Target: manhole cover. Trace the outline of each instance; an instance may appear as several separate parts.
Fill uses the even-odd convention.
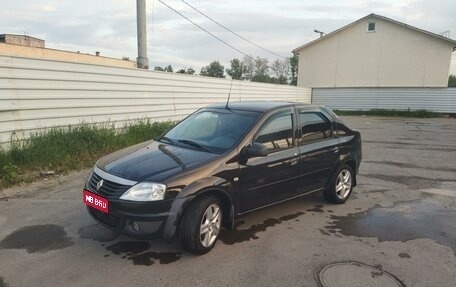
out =
[[[381,269],[358,262],[340,262],[338,263],[334,263],[326,266],[321,269],[318,274],[318,279],[322,287],[399,287],[404,287],[406,286],[393,275]]]

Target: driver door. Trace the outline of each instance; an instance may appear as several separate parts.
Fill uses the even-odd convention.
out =
[[[297,174],[297,167],[299,155],[299,150],[295,143],[295,118],[294,108],[278,112],[270,116],[262,126],[259,131],[254,137],[253,142],[257,142],[266,146],[270,153],[264,157],[257,157],[249,158],[245,164],[241,165],[241,174],[240,178],[241,186],[241,198],[240,211],[244,212],[270,204],[286,199],[295,195],[295,188],[294,184]]]

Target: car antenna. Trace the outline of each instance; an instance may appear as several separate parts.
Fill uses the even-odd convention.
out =
[[[225,108],[229,110],[228,104],[229,104],[230,97],[233,81],[233,79],[231,79],[230,87],[228,96]]]

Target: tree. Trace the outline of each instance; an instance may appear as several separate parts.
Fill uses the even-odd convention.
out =
[[[276,83],[277,79],[275,78],[273,78],[266,74],[262,74],[264,75],[257,75],[253,76],[252,80],[250,81],[255,82],[272,83]]]
[[[179,69],[176,73],[187,74],[193,75],[195,72],[195,70],[194,69],[190,67],[190,68],[185,69],[183,68]]]
[[[159,66],[155,66],[154,69],[156,71],[172,72],[171,73],[173,72],[173,69],[171,65],[166,66],[165,68],[163,68]]]
[[[194,75],[195,74],[195,70],[194,69],[190,67],[191,68],[187,68],[186,70],[186,74]]]
[[[299,63],[299,59],[297,55],[292,56],[294,57],[289,58],[290,66],[290,70],[291,76],[290,81],[290,85],[292,85],[296,86],[297,84],[298,67]]]
[[[230,61],[231,66],[230,69],[226,69],[226,73],[234,79],[242,79],[242,76],[243,78],[245,68],[243,64],[239,59],[235,58]]]
[[[248,56],[244,56],[243,61],[242,59],[242,64],[244,68],[244,74],[242,78],[251,81],[254,75],[254,60],[252,56],[246,57]]]
[[[450,75],[449,78],[448,83],[448,87],[456,87],[456,75]]]
[[[224,72],[224,66],[219,63],[219,61],[214,61],[209,64],[209,65],[202,68],[201,67],[200,75],[205,76],[212,77],[223,78],[225,77]]]
[[[254,65],[253,76],[264,76],[269,74],[269,69],[268,60],[269,59],[265,58],[256,57],[254,61]]]
[[[251,81],[258,82],[264,82],[269,83],[273,82],[273,80],[269,75],[269,69],[268,60],[269,59],[265,58],[256,57],[253,63],[253,76],[251,80]]]
[[[171,65],[169,65],[163,69],[165,70],[163,71],[167,72],[171,72],[172,74],[173,70],[173,69]]]
[[[281,60],[277,59],[271,64],[271,69],[273,74],[273,78],[277,84],[288,84],[288,79],[290,72],[290,63],[288,59]]]

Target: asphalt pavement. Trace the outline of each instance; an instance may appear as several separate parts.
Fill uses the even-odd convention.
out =
[[[353,262],[376,268],[382,272],[370,274],[374,277],[389,274],[406,286],[455,286],[456,272],[456,119],[416,119],[373,117],[342,117],[350,126],[361,131],[363,142],[363,157],[357,186],[347,204],[337,205],[326,203],[321,194],[315,194],[249,214],[239,219],[234,230],[225,230],[212,252],[202,256],[196,256],[181,250],[175,241],[166,242],[162,240],[144,241],[116,235],[95,223],[87,213],[81,197],[83,183],[89,171],[85,170],[31,184],[0,191],[0,286],[245,286],[318,286],[320,271],[332,263]],[[357,274],[340,272],[341,280]]]

